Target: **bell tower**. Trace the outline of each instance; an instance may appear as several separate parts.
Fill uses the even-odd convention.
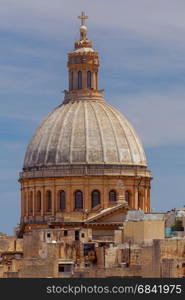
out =
[[[99,59],[99,55],[92,47],[92,43],[87,37],[87,27],[85,22],[88,18],[83,11],[79,17],[81,22],[80,31],[80,39],[74,43],[74,50],[68,54],[68,61],[67,68],[68,66],[69,85],[69,89],[65,93],[64,104],[72,100],[76,100],[80,99],[81,100],[87,96],[96,99],[103,100],[102,93],[98,87],[98,77]]]

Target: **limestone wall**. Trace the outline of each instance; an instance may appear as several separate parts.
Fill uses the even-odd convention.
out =
[[[14,237],[10,236],[0,236],[0,254],[1,252],[10,251],[22,251],[23,249],[23,241],[22,239],[18,239]]]
[[[164,221],[162,220],[143,220],[139,221],[129,221],[124,223],[124,241],[128,241],[135,242],[135,243],[155,239],[163,239],[164,237]]]

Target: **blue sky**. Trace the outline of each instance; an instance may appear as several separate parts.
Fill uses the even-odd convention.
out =
[[[105,89],[105,97],[107,102],[119,109],[133,125],[143,141],[148,160],[149,166],[154,178],[152,184],[152,207],[154,211],[164,211],[175,207],[179,208],[185,205],[184,193],[185,179],[185,56],[185,2],[176,0],[97,0],[91,1],[75,0],[1,0],[0,19],[0,144],[0,186],[1,190],[0,207],[0,231],[11,234],[13,228],[19,221],[20,196],[18,179],[22,166],[27,144],[42,119],[55,107],[63,101],[62,91],[67,88],[67,71],[66,67],[67,55],[73,48],[73,42],[79,38],[79,23],[77,17],[83,9],[89,15],[88,28],[88,36],[93,42],[93,46],[100,54],[101,69],[100,74],[100,88]]]

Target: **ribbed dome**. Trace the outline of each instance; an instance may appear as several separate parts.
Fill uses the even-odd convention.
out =
[[[24,164],[24,171],[38,168],[49,169],[58,167],[62,165],[70,164],[98,164],[131,165],[138,165],[147,166],[146,159],[141,143],[133,128],[130,124],[116,109],[102,101],[94,101],[89,99],[88,101],[71,101],[58,107],[50,114],[49,114],[36,131],[27,149]]]

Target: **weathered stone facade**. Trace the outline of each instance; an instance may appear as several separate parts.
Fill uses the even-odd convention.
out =
[[[135,236],[134,230],[132,236],[130,231],[130,239],[128,240],[126,225],[128,222],[125,216],[121,226],[116,229],[109,230],[108,223],[114,217],[109,213],[106,218],[104,214],[98,221],[94,219],[90,229],[86,227],[60,228],[33,229],[29,232],[24,234],[23,239],[17,239],[14,237],[0,236],[0,278],[17,277],[33,278],[42,277],[50,277],[54,278],[61,277],[108,277],[112,276],[131,277],[135,276],[140,277],[171,277],[179,278],[185,276],[185,238],[168,238],[154,239],[159,236],[156,231],[152,233],[152,226],[147,228],[151,233],[152,239],[148,239],[148,231],[141,235],[139,240],[134,240]],[[146,220],[135,220],[134,223],[139,226],[139,222],[145,224]],[[164,236],[164,223],[160,222],[161,229],[158,227],[159,232],[163,229]],[[135,228],[133,221],[129,221],[131,227]],[[156,220],[150,221],[154,228]],[[113,220],[116,221],[116,213]],[[103,225],[99,228],[98,223]],[[119,213],[118,214],[118,220],[120,220]]]

